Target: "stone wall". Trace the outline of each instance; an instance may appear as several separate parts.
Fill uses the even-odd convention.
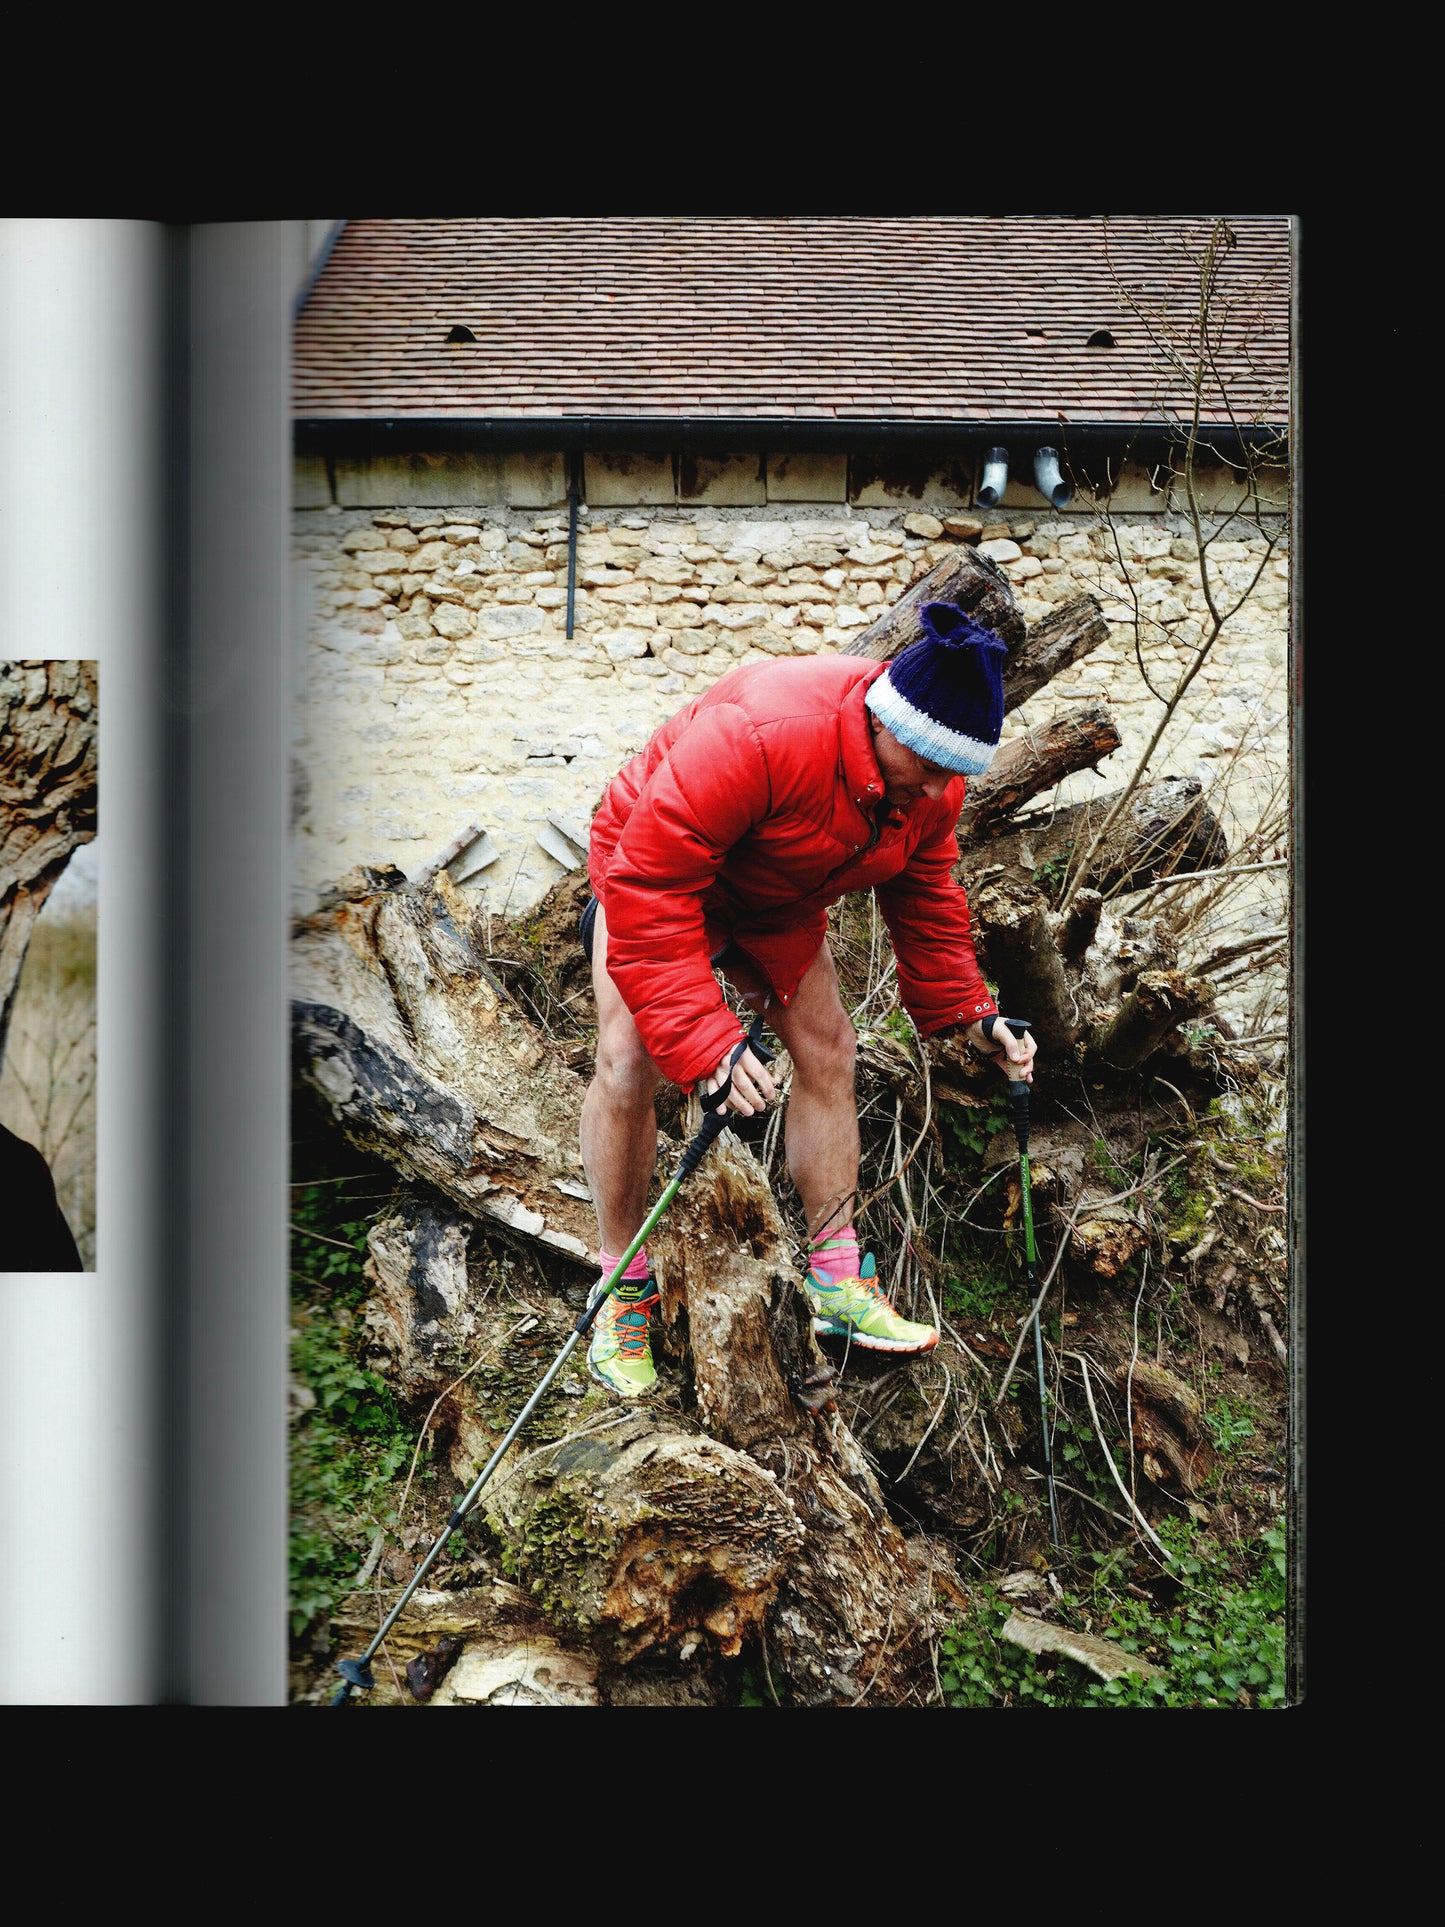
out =
[[[298,609],[297,865],[303,898],[358,861],[390,861],[413,873],[473,820],[489,830],[497,858],[470,880],[496,911],[530,908],[557,878],[610,777],[662,721],[737,662],[838,650],[957,539],[942,527],[948,509],[771,502],[759,506],[588,504],[579,531],[575,637],[566,639],[567,510],[451,503],[434,507],[320,507],[295,511]],[[1171,688],[1206,615],[1194,542],[1178,513],[1116,510],[1113,533],[1091,511],[1027,513],[1005,507],[994,520],[970,510],[980,544],[1009,571],[1028,621],[1085,589],[1099,596],[1112,623],[1111,642],[1007,720],[1007,737],[1076,699],[1106,697],[1126,739],[1101,772],[1071,779],[1061,802],[1121,783],[1162,713],[1135,659],[1134,600],[1143,619],[1143,663],[1157,689]],[[1230,624],[1155,759],[1154,772],[1187,771],[1211,786],[1234,842],[1250,830],[1287,774],[1287,556],[1278,553]],[[1221,587],[1235,597],[1253,575],[1265,545],[1258,536],[1214,545]],[[1265,878],[1234,924],[1279,916],[1278,894]],[[1175,623],[1172,642],[1151,621]]]

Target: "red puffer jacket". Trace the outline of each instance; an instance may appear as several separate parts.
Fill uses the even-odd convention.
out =
[[[824,941],[827,907],[845,894],[872,887],[894,944],[901,999],[923,1035],[997,1010],[976,968],[965,893],[951,880],[965,779],[956,778],[937,801],[922,799],[889,812],[871,845],[884,782],[873,750],[864,693],[884,665],[853,657],[819,657],[738,666],[668,721],[611,783],[591,826],[590,877],[608,924],[608,968],[658,1068],[684,1087],[711,1073],[742,1034],[715,981],[709,960],[730,938],[758,965],[786,1005]]]

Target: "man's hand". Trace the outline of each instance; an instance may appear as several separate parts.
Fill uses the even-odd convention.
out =
[[[967,1026],[964,1033],[980,1052],[991,1059],[1010,1079],[1021,1079],[1030,1085],[1033,1080],[1033,1062],[1036,1052],[1036,1044],[1032,1032],[1027,1032],[1020,1038],[1016,1038],[1001,1017],[995,1023],[992,1043],[986,1038],[981,1020]]]
[[[707,1100],[709,1094],[722,1086],[728,1077],[732,1052],[727,1054],[713,1073],[702,1083],[702,1103],[705,1111],[717,1108],[728,1109],[749,1117],[762,1108],[777,1095],[775,1083],[765,1067],[749,1049],[744,1051],[736,1066],[732,1068],[732,1088],[723,1107],[710,1106]]]

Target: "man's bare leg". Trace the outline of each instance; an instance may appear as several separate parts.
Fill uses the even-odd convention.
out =
[[[598,1217],[601,1248],[620,1257],[642,1224],[657,1153],[657,1125],[654,1098],[663,1076],[647,1052],[628,1009],[606,969],[607,937],[604,913],[599,902],[594,925],[592,970],[599,1025],[595,1072],[580,1115],[580,1145],[583,1164]]]
[[[855,1092],[856,1032],[841,1000],[835,968],[826,940],[788,1006],[773,997],[767,1007],[767,1021],[792,1056],[794,1068],[785,1126],[787,1165],[804,1207],[810,1235],[842,1230],[852,1224],[859,1166],[860,1144]],[[761,1008],[762,996],[747,972],[728,972],[752,1008]]]

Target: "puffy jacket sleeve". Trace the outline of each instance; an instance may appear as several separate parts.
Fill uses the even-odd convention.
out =
[[[922,1036],[956,1025],[966,1025],[998,1010],[978,970],[971,932],[971,920],[966,895],[950,874],[959,857],[954,831],[958,810],[941,813],[937,826],[925,835],[904,869],[887,883],[876,887],[876,897],[894,946],[901,1000]]]
[[[701,901],[730,848],[769,813],[771,791],[764,751],[749,717],[735,705],[721,703],[699,711],[646,781],[616,843],[601,890],[608,931],[608,971],[633,1016],[645,1046],[665,1075],[685,1088],[712,1071],[744,1034],[726,1004],[711,969]]]

